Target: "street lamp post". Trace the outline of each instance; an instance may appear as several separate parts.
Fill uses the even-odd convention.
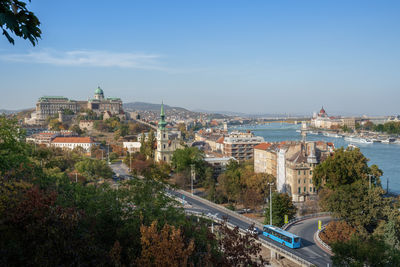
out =
[[[191,193],[193,196],[193,181],[195,178],[195,165],[193,164],[191,164]]]
[[[129,157],[130,163],[129,171],[132,172],[131,161],[131,153],[129,153]]]
[[[272,225],[272,185],[275,183],[268,183],[270,188],[270,225]]]
[[[110,164],[109,155],[109,144],[107,144],[108,151],[107,154],[107,158],[108,166]]]

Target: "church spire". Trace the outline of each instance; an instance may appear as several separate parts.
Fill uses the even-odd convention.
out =
[[[158,123],[159,128],[160,130],[164,130],[167,123],[166,124],[165,117],[164,108],[163,101],[161,105],[160,119]]]

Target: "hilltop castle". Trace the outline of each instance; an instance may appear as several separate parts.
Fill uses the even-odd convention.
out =
[[[25,123],[30,124],[39,124],[44,123],[47,118],[53,116],[57,115],[61,112],[70,111],[75,114],[87,109],[94,111],[96,114],[100,115],[106,112],[112,115],[117,115],[123,113],[122,104],[122,100],[119,98],[105,98],[103,90],[99,87],[95,91],[94,98],[86,101],[81,101],[71,100],[65,97],[61,96],[46,96],[40,97],[36,105],[36,111],[31,114],[31,118],[25,120]]]

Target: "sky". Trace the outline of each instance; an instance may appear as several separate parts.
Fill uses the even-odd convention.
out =
[[[34,107],[38,98],[45,95],[64,96],[78,101],[92,97],[98,85],[103,89],[106,97],[119,97],[125,102],[136,102],[164,103],[193,110],[228,111],[251,113],[274,113],[307,114],[317,111],[323,106],[329,114],[353,114],[386,115],[400,114],[400,1],[337,0],[333,1],[307,0],[253,1],[237,0],[167,1],[139,0],[135,1],[53,0],[32,0],[27,7],[34,12],[41,22],[42,37],[34,48],[28,41],[17,38],[14,46],[9,43],[4,36],[0,35],[0,109],[20,109]]]

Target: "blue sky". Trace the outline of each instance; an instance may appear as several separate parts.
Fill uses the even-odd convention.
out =
[[[29,42],[17,38],[15,46],[10,45],[2,35],[0,39],[0,108],[16,109],[34,106],[37,99],[44,95],[61,95],[74,99],[88,99],[99,84],[104,89],[106,96],[121,97],[124,102],[142,101],[156,103],[162,102],[191,109],[226,110],[259,113],[312,113],[324,105],[328,113],[341,114],[400,114],[400,1],[394,1],[231,1],[150,1],[77,1],[33,0],[29,5],[42,22],[42,38],[36,47],[32,47]]]

